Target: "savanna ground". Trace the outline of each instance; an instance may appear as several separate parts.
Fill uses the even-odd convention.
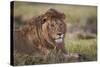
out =
[[[61,52],[60,51],[56,52],[56,50],[51,50],[50,54],[46,56],[38,56],[40,55],[35,56],[31,56],[14,52],[14,56],[15,62],[14,60],[14,65],[21,65],[38,64],[42,64],[55,63],[59,63],[74,62],[91,61],[96,61],[97,59],[97,7],[95,6],[86,6],[65,5],[59,4],[61,5],[55,4],[57,5],[53,4],[48,4],[32,3],[16,2],[15,1],[14,10],[14,29],[20,27],[18,26],[24,25],[22,24],[31,18],[31,17],[40,15],[44,13],[50,8],[54,8],[62,12],[66,15],[66,19],[65,21],[67,25],[67,31],[65,39],[64,38],[65,46],[66,50],[70,53],[77,53],[81,54],[81,55],[83,58],[77,61],[77,59],[73,58],[67,58],[63,57]]]

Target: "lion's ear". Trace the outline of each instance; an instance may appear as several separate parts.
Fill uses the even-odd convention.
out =
[[[41,19],[42,24],[44,24],[47,20],[47,16],[43,16]]]

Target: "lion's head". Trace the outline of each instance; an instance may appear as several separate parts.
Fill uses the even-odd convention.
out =
[[[41,18],[42,26],[42,33],[49,43],[53,43],[55,45],[56,44],[63,43],[63,40],[65,35],[66,29],[66,25],[64,21],[65,17],[65,15],[63,13],[59,12],[54,9],[49,9],[44,15],[43,14]]]

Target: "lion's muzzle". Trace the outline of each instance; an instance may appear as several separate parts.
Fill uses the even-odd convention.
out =
[[[55,43],[62,43],[63,42],[64,34],[60,33],[58,33],[55,38]]]

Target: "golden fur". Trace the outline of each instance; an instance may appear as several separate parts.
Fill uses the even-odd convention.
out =
[[[65,37],[66,27],[66,25],[63,20],[65,19],[65,15],[62,13],[61,13],[54,9],[49,9],[47,12],[42,15],[32,18],[30,21],[23,26],[18,29],[17,28],[15,32],[14,30],[14,49],[19,52],[30,54],[34,54],[35,52],[38,53],[43,54],[47,54],[49,51],[49,49],[55,49],[53,48],[62,49],[60,50],[64,49],[64,42],[62,42],[57,45],[55,42],[55,38],[60,31],[62,35],[63,33]],[[63,38],[64,40],[64,37]]]

